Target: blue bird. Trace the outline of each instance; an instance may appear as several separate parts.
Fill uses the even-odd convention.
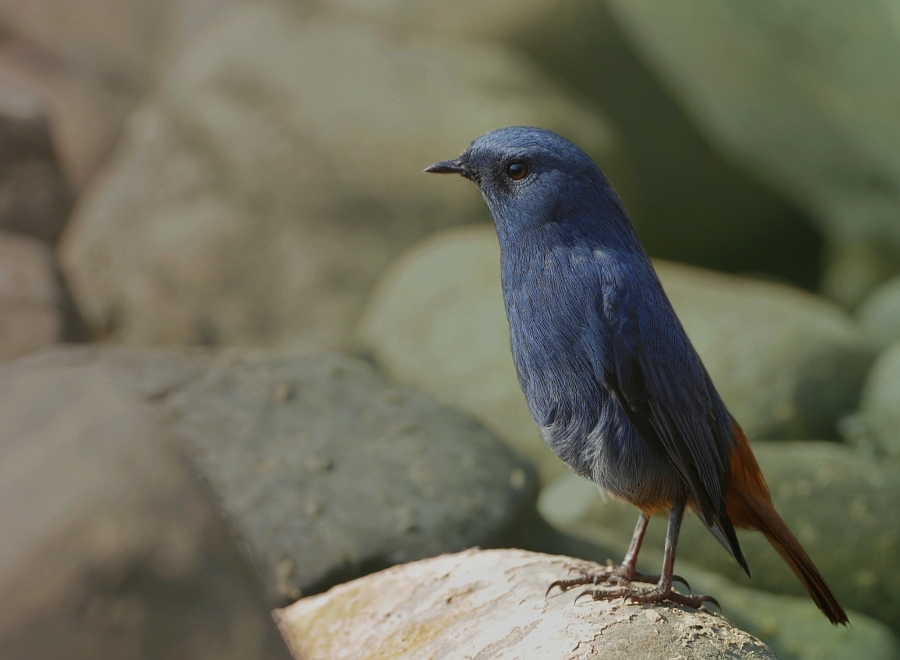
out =
[[[564,590],[580,585],[594,585],[589,592],[595,600],[624,597],[639,603],[670,601],[698,608],[713,597],[678,593],[673,586],[675,553],[685,507],[693,510],[749,575],[734,527],[761,531],[790,566],[830,622],[847,624],[847,615],[804,550],[773,507],[769,491],[744,434],[726,408],[673,309],[615,191],[594,161],[575,145],[550,131],[525,126],[497,129],[476,139],[458,158],[429,166],[425,172],[459,174],[477,184],[491,213],[499,237],[503,294],[511,333],[511,346],[518,377],[532,416],[550,447],[573,471],[641,511],[624,563],[600,573],[552,583]],[[664,562],[660,576],[640,574],[634,566],[651,515],[669,512]],[[650,589],[638,589],[632,582],[657,583]]]

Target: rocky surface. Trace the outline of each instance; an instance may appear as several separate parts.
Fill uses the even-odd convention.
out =
[[[55,350],[12,365],[17,372],[40,373],[64,363],[73,370],[99,368],[115,375],[125,392],[152,405],[216,496],[217,502],[266,581],[270,603],[283,605],[301,596],[390,565],[474,546],[503,546],[527,533],[537,495],[533,470],[473,420],[415,391],[389,384],[365,363],[334,355],[300,359],[237,351],[223,354],[135,350]]]
[[[59,235],[70,210],[71,196],[54,154],[46,108],[42,99],[9,79],[0,66],[0,230],[26,234],[52,244]]]
[[[302,600],[275,615],[296,658],[311,660],[322,658],[347,659],[369,657],[440,658],[444,657],[547,658],[670,659],[674,654],[694,658],[775,658],[774,654],[755,638],[730,626],[723,618],[706,612],[667,606],[645,606],[589,601],[575,605],[573,593],[545,596],[548,584],[573,570],[600,568],[584,561],[516,550],[470,551],[399,566],[338,587],[324,594]]]
[[[48,246],[34,238],[0,232],[0,362],[5,362],[42,348],[59,340],[63,326],[63,320],[59,305],[61,297],[55,274],[51,250]]]
[[[754,451],[768,483],[777,509],[816,564],[844,606],[888,623],[894,630],[900,629],[900,581],[894,567],[900,544],[900,464],[875,460],[856,450],[830,442],[755,442]],[[731,578],[740,585],[804,597],[803,587],[760,533],[738,532],[753,578],[749,579],[696,517],[686,516],[679,545],[679,557]],[[541,510],[552,522],[572,531],[613,530],[629,539],[637,518],[633,507],[600,501],[592,485],[569,475],[553,485],[556,490],[543,493]],[[661,519],[652,523],[647,533],[647,545],[664,546],[665,521]],[[546,508],[546,497],[553,497],[559,504]]]
[[[289,658],[267,609],[263,589],[252,566],[238,553],[205,488],[193,478],[154,419],[109,373],[98,367],[47,367],[36,371],[3,370],[0,379],[0,525],[6,532],[0,536],[0,656],[7,658],[162,658]]]
[[[166,62],[187,43],[194,34],[233,0],[173,0],[148,4],[140,0],[87,0],[77,6],[54,0],[28,0],[24,2],[4,2],[0,8],[0,22],[4,37],[0,46],[0,79],[6,78],[42,99],[50,119],[54,150],[69,184],[77,190],[84,190],[110,158],[128,115],[155,84]]]
[[[609,132],[603,122],[503,46],[412,35],[398,41],[374,25],[344,22],[325,16],[310,17],[277,3],[240,3],[222,13],[175,59],[156,96],[132,116],[113,164],[79,204],[61,247],[61,260],[85,319],[95,328],[110,328],[110,338],[130,344],[235,344],[278,345],[303,353],[340,347],[374,279],[404,247],[433,229],[485,216],[481,201],[420,172],[429,163],[458,154],[475,136],[504,123],[540,124],[563,131],[596,155],[608,150]]]
[[[753,279],[735,277],[666,262],[656,262],[663,285],[722,396],[750,438],[837,437],[836,421],[856,407],[863,378],[873,354],[859,330],[845,314],[822,299],[789,287]],[[544,445],[532,422],[516,378],[509,351],[508,329],[500,289],[498,244],[492,226],[483,225],[450,230],[436,235],[409,250],[385,275],[368,304],[360,324],[359,341],[395,378],[411,383],[473,414],[499,436],[536,461],[544,481],[565,469]]]
[[[702,130],[728,153],[806,207],[834,244],[868,243],[892,254],[896,264],[900,253],[900,225],[896,220],[900,207],[896,193],[900,180],[900,132],[893,113],[900,99],[900,38],[890,3],[869,3],[863,8],[846,0],[825,4],[809,1],[787,5],[771,0],[757,3],[694,1],[676,6],[661,0],[612,0],[610,7],[636,45],[694,117]],[[866,289],[840,292],[848,303],[857,302]]]
[[[855,312],[855,318],[868,337],[879,350],[883,350],[895,342],[900,341],[900,277],[896,277],[885,282],[874,290],[864,299]]]
[[[876,361],[867,377],[863,392],[859,411],[844,421],[843,429],[851,440],[879,456],[888,456],[894,459],[900,457],[900,400],[900,340],[882,353]]]

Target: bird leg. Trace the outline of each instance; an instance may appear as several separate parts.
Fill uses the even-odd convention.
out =
[[[661,576],[647,574],[637,571],[636,562],[650,518],[646,513],[641,512],[631,540],[629,548],[620,566],[610,566],[595,574],[585,574],[577,578],[555,581],[548,588],[547,593],[555,587],[559,587],[561,591],[566,591],[576,586],[593,585],[598,585],[611,582],[620,585],[626,586],[634,582],[640,582],[652,584],[659,582]],[[671,579],[681,582],[690,590],[690,586],[682,576],[673,575]]]
[[[686,503],[681,502],[674,505],[671,512],[666,537],[664,561],[661,575],[655,587],[649,590],[636,590],[626,586],[610,589],[596,589],[585,592],[595,600],[609,600],[621,597],[628,601],[639,603],[656,603],[668,601],[698,609],[706,602],[714,603],[720,610],[721,607],[716,599],[703,595],[684,595],[674,591],[672,587],[675,576],[673,572],[677,543]]]
[[[660,576],[651,576],[637,572],[634,567],[649,518],[644,513],[639,520],[628,552],[621,566],[613,567],[595,576],[584,576],[575,579],[555,582],[551,587],[558,586],[565,591],[575,586],[591,584],[598,586],[608,582],[616,582],[621,586],[615,587],[603,586],[585,591],[579,596],[590,595],[593,600],[611,600],[619,598],[638,603],[655,603],[668,601],[698,609],[706,602],[711,602],[721,609],[717,600],[709,596],[701,595],[684,595],[673,590],[672,585],[675,580],[680,581],[690,588],[686,581],[673,573],[677,542],[686,504],[682,502],[673,506],[667,531],[663,568]],[[648,590],[637,589],[632,586],[632,581],[647,582],[656,582],[656,586]]]

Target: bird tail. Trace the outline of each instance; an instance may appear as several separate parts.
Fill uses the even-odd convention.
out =
[[[740,427],[733,422],[735,444],[730,463],[730,479],[726,501],[726,508],[728,516],[736,527],[757,530],[763,533],[767,539],[797,576],[817,606],[833,624],[848,624],[848,616],[812,561],[774,508],[768,488],[747,440]]]

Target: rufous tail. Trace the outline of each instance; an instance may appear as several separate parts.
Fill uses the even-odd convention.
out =
[[[739,426],[733,422],[735,445],[730,462],[730,477],[726,499],[726,511],[735,527],[761,531],[797,576],[817,606],[833,624],[848,624],[848,617],[817,568],[774,508],[768,488],[747,440]]]

